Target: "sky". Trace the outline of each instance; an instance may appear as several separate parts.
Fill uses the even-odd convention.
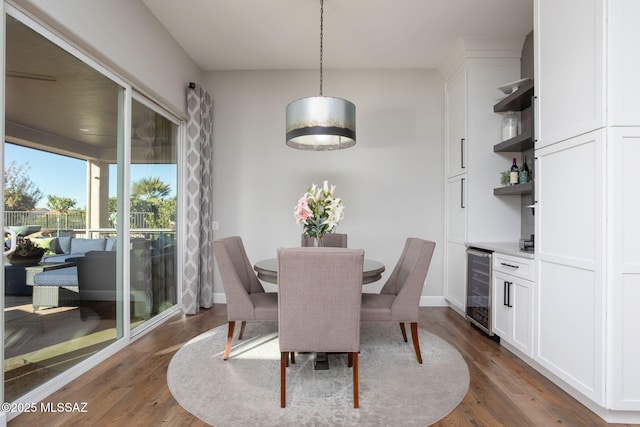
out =
[[[37,204],[37,208],[46,208],[47,200],[47,195],[52,195],[70,198],[76,200],[76,207],[82,209],[86,207],[86,161],[64,156],[48,153],[8,143],[4,143],[4,153],[5,169],[14,159],[18,165],[27,163],[29,177],[41,191],[44,196]],[[169,197],[174,197],[176,193],[175,185],[177,174],[175,165],[143,164],[145,165],[131,165],[131,178],[132,182],[151,177],[158,177],[163,183],[172,185]],[[115,173],[115,164],[110,169],[109,196],[115,196],[117,177]]]

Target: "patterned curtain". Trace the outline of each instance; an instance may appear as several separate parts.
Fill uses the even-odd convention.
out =
[[[212,147],[213,109],[211,97],[200,85],[191,83],[187,92],[187,104],[189,119],[187,128],[186,179],[186,219],[185,261],[182,304],[185,314],[195,314],[202,308],[212,307],[213,302],[213,263],[211,245],[213,238],[211,226],[212,212],[211,196],[212,192]]]

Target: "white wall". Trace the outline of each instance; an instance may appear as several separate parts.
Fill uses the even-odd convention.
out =
[[[214,219],[220,222],[220,230],[214,233],[216,238],[234,235],[242,236],[250,260],[275,257],[277,246],[299,246],[301,229],[295,222],[293,208],[308,185],[326,180],[337,186],[336,192],[345,202],[345,217],[336,230],[348,234],[348,246],[364,248],[367,257],[382,261],[388,267],[382,281],[366,286],[365,291],[378,291],[398,259],[406,238],[412,236],[434,240],[437,245],[423,295],[443,296],[443,232],[444,97],[442,76],[435,70],[324,70],[324,95],[343,97],[355,103],[357,118],[357,143],[355,147],[333,152],[311,152],[292,149],[285,144],[285,108],[288,103],[299,98],[319,95],[319,77],[316,71],[231,71],[205,73],[203,84],[212,95],[214,103]],[[224,291],[217,276],[214,290],[219,298]]]
[[[124,0],[92,0],[88,1],[68,0],[14,0],[15,3],[46,23],[52,26],[63,35],[71,39],[78,46],[131,82],[139,90],[156,100],[179,117],[186,117],[186,89],[189,82],[193,81],[197,82],[201,78],[202,72],[164,28],[140,1]]]

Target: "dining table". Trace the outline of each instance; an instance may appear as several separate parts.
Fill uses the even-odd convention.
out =
[[[270,283],[277,284],[278,258],[271,258],[258,261],[253,265],[259,279]],[[382,274],[385,270],[385,266],[381,262],[374,260],[365,258],[363,264],[363,285],[375,282],[381,279]],[[317,352],[314,366],[316,370],[324,370],[329,369],[328,353]]]
[[[270,258],[268,259],[260,260],[254,264],[254,269],[256,272],[259,279],[269,283],[277,284],[278,258]],[[363,265],[363,284],[367,284],[375,282],[381,279],[382,274],[385,270],[385,266],[381,262],[365,258]]]

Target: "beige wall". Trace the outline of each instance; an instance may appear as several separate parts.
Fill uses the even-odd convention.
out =
[[[318,95],[319,83],[316,71],[242,71],[205,73],[203,84],[212,95],[214,102],[214,220],[221,222],[215,238],[238,234],[242,237],[251,260],[275,257],[277,246],[299,246],[301,230],[293,217],[293,207],[308,185],[328,180],[337,186],[337,195],[344,199],[345,218],[338,227],[339,232],[348,233],[349,246],[364,248],[368,257],[381,261],[387,266],[386,279],[400,254],[406,237],[415,236],[437,241],[437,246],[424,295],[443,296],[443,240],[444,136],[443,81],[439,72],[427,70],[324,70],[324,95],[343,97],[355,103],[357,111],[357,144],[354,148],[332,152],[311,152],[295,150],[285,145],[285,106],[295,99]],[[365,287],[365,291],[377,291],[382,281]],[[215,290],[218,296],[223,292],[218,279]]]

